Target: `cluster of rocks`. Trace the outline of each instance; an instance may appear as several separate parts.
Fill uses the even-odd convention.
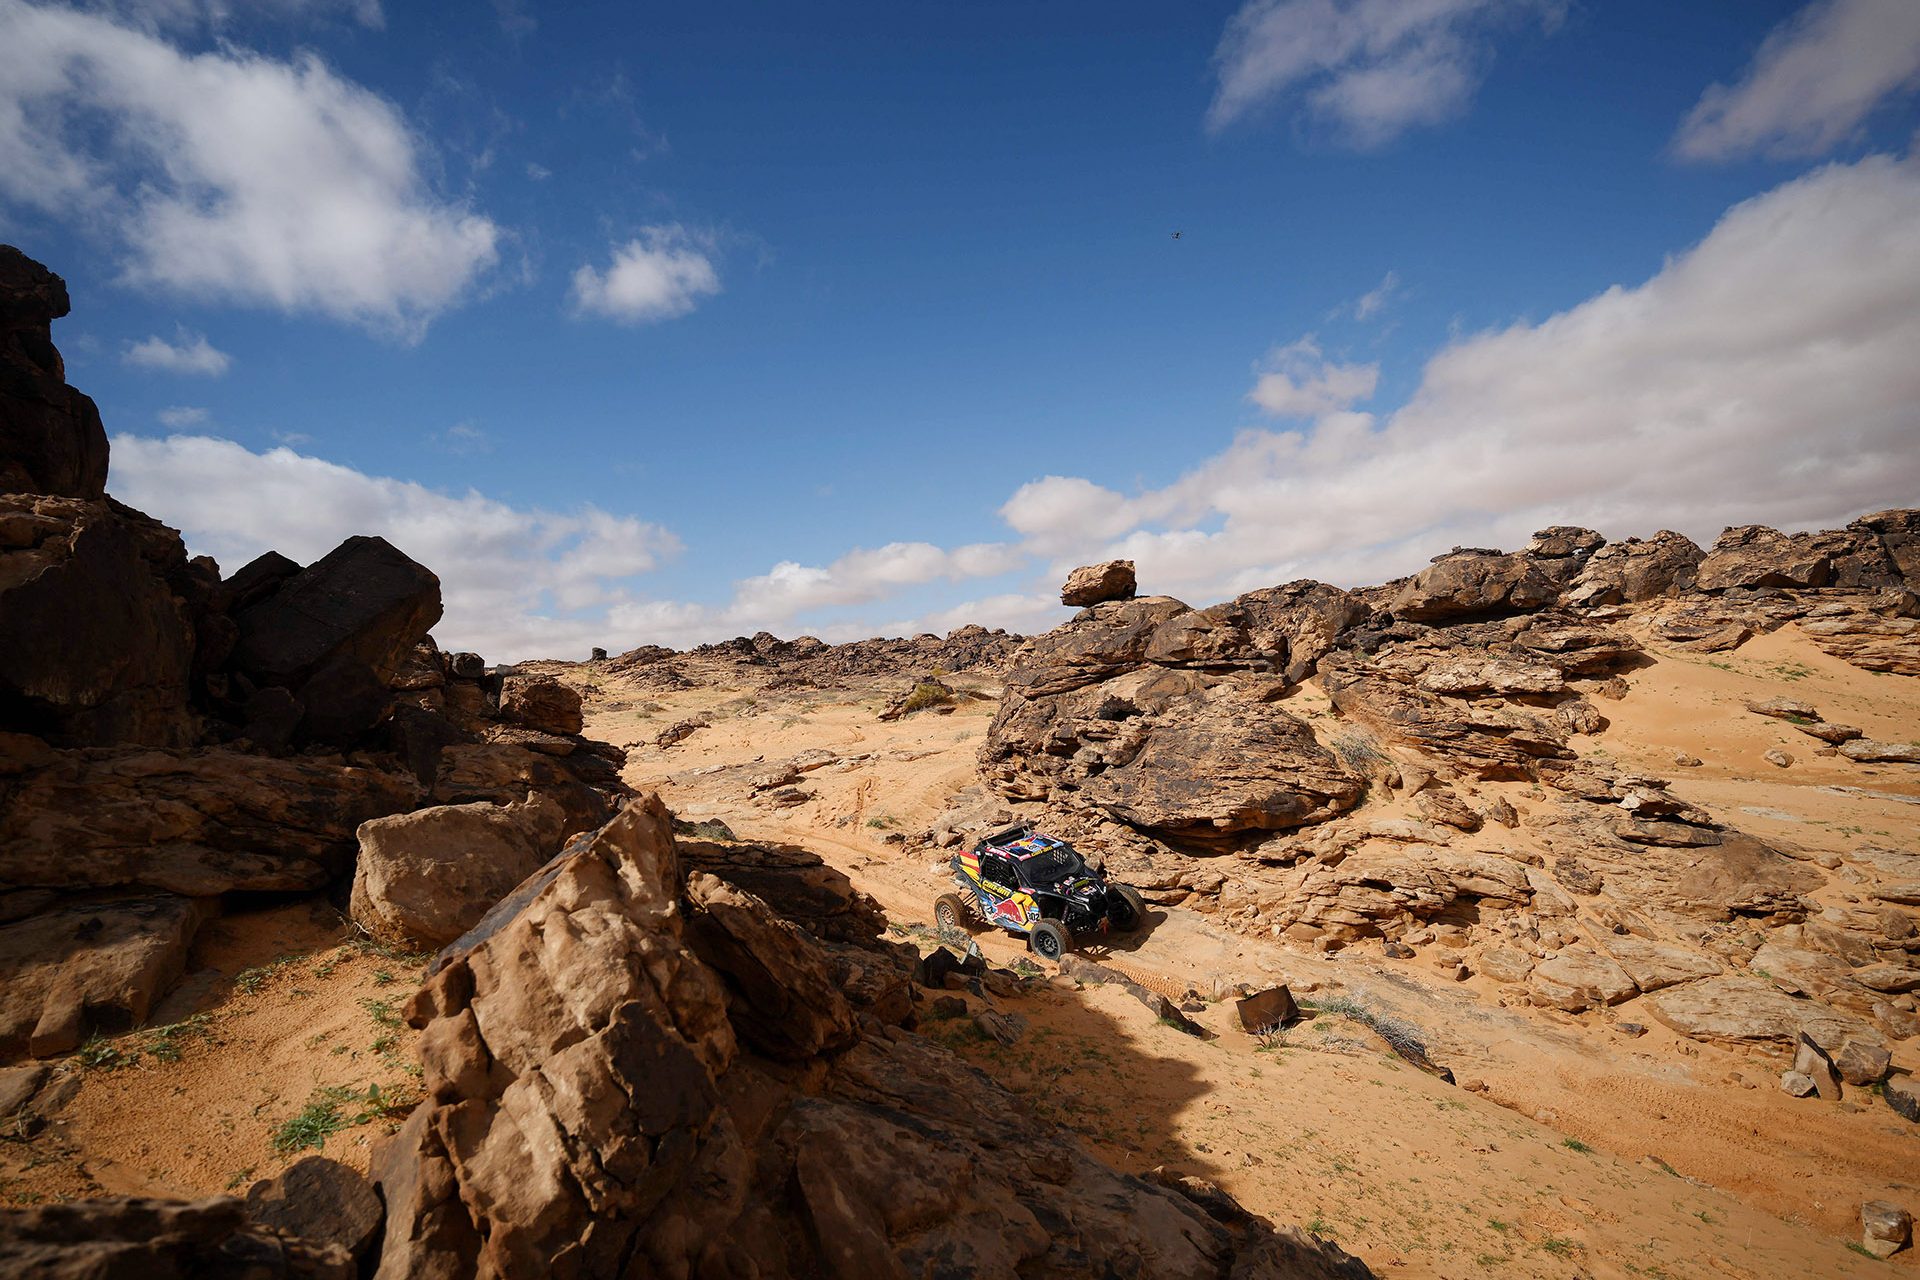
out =
[[[1824,1053],[1859,1062],[1889,1098],[1910,1096],[1911,1080],[1887,1076],[1886,1043],[1920,1034],[1913,993],[1920,980],[1917,855],[1869,846],[1824,861],[1729,828],[1672,793],[1666,780],[1622,772],[1588,749],[1652,638],[1677,648],[1714,652],[1792,622],[1829,653],[1872,671],[1911,672],[1919,660],[1920,510],[1868,515],[1840,530],[1790,535],[1755,526],[1731,529],[1707,550],[1672,532],[1611,544],[1589,529],[1550,527],[1516,553],[1458,547],[1408,579],[1356,591],[1300,580],[1199,610],[1166,596],[1138,596],[1125,561],[1076,572],[1065,594],[1086,605],[1070,622],[1021,646],[1004,677],[1005,695],[979,757],[983,789],[967,795],[925,835],[929,844],[954,844],[979,825],[1017,815],[1065,836],[1155,900],[1213,912],[1229,926],[1327,950],[1372,938],[1400,957],[1428,951],[1455,977],[1491,976],[1505,999],[1627,1022],[1637,1009],[1690,1037],[1791,1052],[1804,1034]],[[1794,724],[1817,750],[1859,761],[1900,761],[1920,747],[1866,741],[1858,729],[1827,724],[1814,707],[1755,706]],[[1531,796],[1523,815],[1505,794]]]
[[[808,635],[785,641],[765,632],[681,652],[651,644],[605,660],[605,670],[626,676],[634,687],[669,690],[718,683],[718,675],[733,683],[744,681],[766,688],[833,688],[864,679],[961,672],[997,673],[1025,638],[969,624],[941,636],[929,633],[906,638],[876,638],[832,645]]]
[[[425,1100],[371,1156],[371,1191],[343,1166],[309,1159],[240,1200],[181,1205],[115,1200],[0,1216],[0,1262],[32,1260],[44,1275],[87,1274],[110,1252],[123,1274],[163,1274],[172,1257],[244,1257],[261,1276],[811,1275],[855,1278],[934,1274],[1322,1278],[1372,1274],[1333,1245],[1249,1214],[1216,1187],[1196,1179],[1144,1180],[1115,1173],[1015,1095],[914,1031],[924,967],[916,947],[886,940],[882,914],[823,862],[795,852],[672,838],[670,814],[650,795],[575,842],[443,952],[405,1012],[419,1039]]]
[[[578,697],[559,683],[492,670],[474,653],[441,654],[428,634],[442,614],[438,578],[380,537],[354,537],[308,566],[270,551],[226,577],[209,557],[189,558],[178,533],[106,495],[107,440],[93,401],[67,385],[50,324],[69,310],[64,282],[14,249],[0,246],[0,561],[0,1059],[66,1053],[92,1035],[138,1026],[183,972],[195,931],[232,894],[342,889],[358,863],[366,893],[355,892],[355,914],[375,931],[414,943],[444,941],[472,923],[433,901],[444,889],[387,866],[400,844],[414,873],[429,856],[427,831],[457,828],[468,805],[499,806],[530,833],[521,863],[501,865],[465,908],[473,916],[574,833],[601,825],[624,794],[617,749],[582,738]],[[404,822],[409,838],[397,843],[380,823]],[[365,823],[372,853],[358,857]]]

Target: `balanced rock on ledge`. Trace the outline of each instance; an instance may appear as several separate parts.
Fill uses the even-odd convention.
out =
[[[1112,560],[1106,562],[1077,568],[1070,573],[1061,591],[1061,601],[1065,606],[1084,607],[1109,601],[1133,599],[1137,590],[1135,564],[1132,560]]]

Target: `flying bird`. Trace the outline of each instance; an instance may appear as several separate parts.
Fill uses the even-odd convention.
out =
[[[1178,230],[1171,233],[1171,238],[1178,241],[1182,236],[1182,232]]]

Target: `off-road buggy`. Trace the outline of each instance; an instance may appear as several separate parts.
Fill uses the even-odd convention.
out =
[[[1054,962],[1072,948],[1077,935],[1135,931],[1146,919],[1144,902],[1135,888],[1107,880],[1103,873],[1092,869],[1069,844],[1023,824],[993,833],[954,854],[950,863],[958,893],[941,895],[934,904],[935,922],[942,930],[959,930],[973,921],[1028,937],[1032,951]]]

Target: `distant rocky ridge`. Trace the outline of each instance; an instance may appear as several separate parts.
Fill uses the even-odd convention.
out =
[[[1258,590],[1204,609],[1164,596],[1134,596],[1130,564],[1113,592],[1088,591],[1111,567],[1071,578],[1087,608],[1011,656],[1003,701],[980,754],[981,786],[926,834],[938,846],[1017,815],[1068,835],[1154,899],[1212,913],[1230,927],[1328,950],[1371,938],[1412,956],[1421,946],[1511,984],[1514,997],[1569,1012],[1615,1009],[1660,1020],[1686,1036],[1790,1052],[1799,1042],[1864,1064],[1853,1083],[1872,1084],[1886,1073],[1885,1044],[1920,1034],[1913,993],[1920,985],[1920,851],[1863,844],[1844,859],[1842,905],[1815,901],[1833,869],[1730,828],[1672,794],[1666,779],[1626,773],[1578,747],[1607,726],[1606,704],[1627,691],[1619,676],[1645,661],[1643,637],[1696,653],[1720,653],[1791,622],[1824,651],[1870,671],[1920,676],[1920,510],[1865,515],[1843,529],[1791,535],[1757,525],[1729,529],[1708,549],[1674,533],[1610,543],[1590,529],[1550,527],[1517,552],[1458,547],[1406,579],[1352,592],[1309,580]],[[1813,706],[1774,710],[1809,735],[1809,749],[1861,761],[1920,761],[1920,746],[1863,741],[1859,729],[1826,724]],[[1528,783],[1538,800],[1526,821],[1487,784]],[[1331,707],[1299,715],[1307,690]],[[1911,1080],[1895,1079],[1888,1094],[1912,1098]]]
[[[633,687],[663,690],[694,687],[711,682],[717,669],[767,689],[837,687],[862,678],[905,677],[974,671],[997,675],[1025,637],[968,624],[941,637],[930,633],[905,638],[883,637],[831,645],[810,635],[784,641],[767,632],[681,651],[650,644],[602,661],[608,673],[623,675]]]

